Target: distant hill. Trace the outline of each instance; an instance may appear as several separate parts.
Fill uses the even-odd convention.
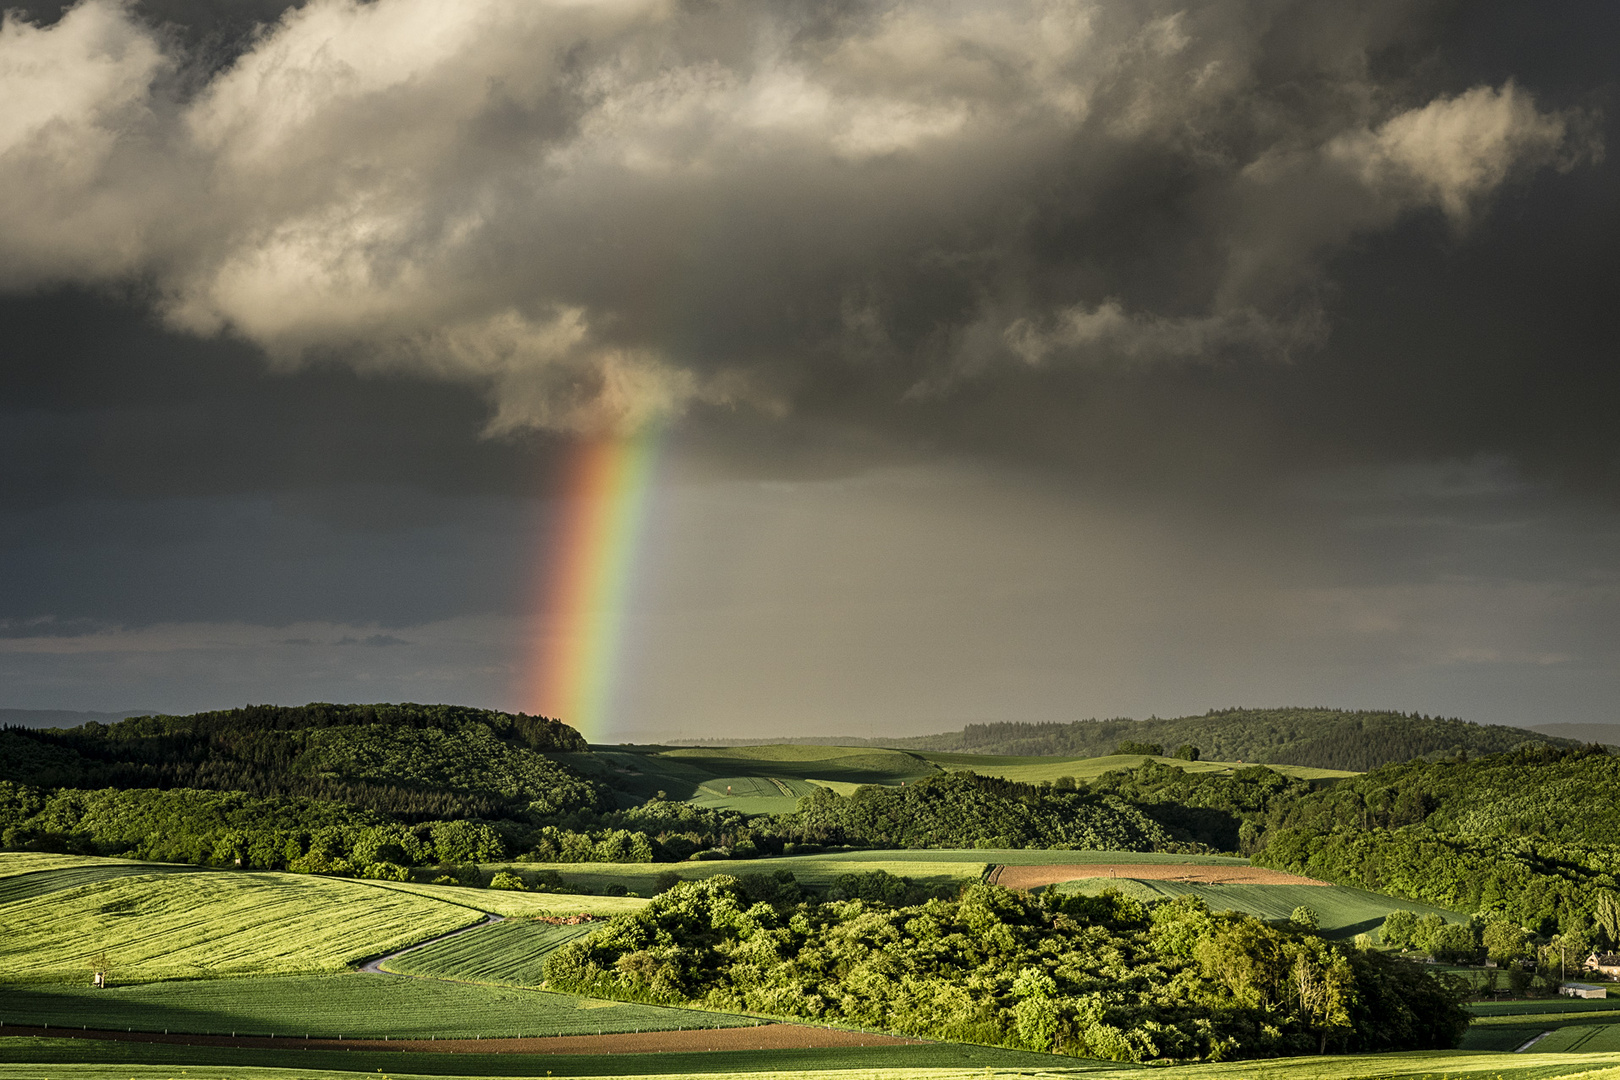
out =
[[[1297,765],[1360,772],[1417,758],[1445,759],[1507,752],[1527,743],[1575,746],[1590,739],[1522,728],[1473,724],[1457,719],[1379,711],[1357,711],[1323,708],[1217,709],[1200,716],[1173,718],[1083,720],[1064,723],[972,723],[959,732],[895,739],[805,739],[800,742],[879,746],[905,750],[1015,756],[1096,757],[1112,754],[1124,743],[1158,744],[1169,754],[1184,745],[1196,746],[1204,759],[1252,763]]]
[[[70,728],[93,722],[108,724],[132,717],[150,715],[152,710],[96,711],[49,710],[0,708],[0,727],[9,726],[36,728]]]
[[[1596,743],[1620,747],[1620,724],[1589,723],[1585,724],[1557,723],[1530,726],[1530,730],[1549,736],[1562,739],[1576,740],[1583,743]]]

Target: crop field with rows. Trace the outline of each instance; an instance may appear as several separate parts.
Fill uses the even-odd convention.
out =
[[[520,919],[508,920],[475,929],[406,953],[386,963],[384,969],[407,975],[522,986],[538,986],[543,980],[544,959],[566,942],[600,928],[600,922],[561,926]]]
[[[147,874],[81,884],[0,905],[0,982],[88,980],[90,959],[105,953],[117,982],[227,975],[341,970],[351,964],[479,921],[483,913],[462,906],[348,880],[288,874],[201,871],[183,874]]]

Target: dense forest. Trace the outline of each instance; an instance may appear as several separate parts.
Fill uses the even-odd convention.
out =
[[[1540,933],[1595,934],[1609,946],[1620,946],[1620,802],[1620,759],[1596,745],[1583,748],[1525,747],[1513,753],[1466,761],[1409,763],[1390,767],[1270,807],[1263,845],[1256,862],[1467,911],[1499,912]]]
[[[0,731],[0,779],[45,787],[198,789],[245,792],[257,796],[300,796],[374,810],[407,821],[545,816],[577,809],[596,810],[613,805],[603,787],[535,752],[585,750],[585,742],[573,728],[545,718],[453,706],[312,704],[300,707],[258,706],[186,716],[149,716],[64,730],[12,728]]]
[[[992,886],[973,885],[959,897],[900,907],[856,899],[812,904],[722,876],[672,887],[639,912],[616,917],[605,929],[561,947],[545,966],[548,987],[626,1000],[759,1012],[808,1020],[844,1022],[901,1033],[1128,1061],[1231,1058],[1343,1050],[1424,1049],[1454,1046],[1468,1023],[1456,984],[1375,952],[1333,945],[1300,926],[1269,924],[1247,916],[1214,913],[1192,896],[1148,907],[1112,892],[1096,897],[1025,894]]]
[[[801,800],[796,814],[781,819],[803,842],[897,848],[966,847],[1147,850],[1172,850],[1176,845],[1163,826],[1119,799],[1075,790],[1060,790],[960,772],[930,777],[902,787],[865,786],[844,797],[824,789]]]
[[[1513,727],[1475,725],[1460,720],[1394,712],[1352,711],[1321,708],[1215,710],[1200,716],[1173,718],[1086,720],[1063,723],[996,723],[967,725],[961,732],[873,742],[898,749],[1002,755],[1091,757],[1111,754],[1124,742],[1156,744],[1169,748],[1190,745],[1199,747],[1205,759],[1294,765],[1360,771],[1423,757],[1446,758],[1507,752],[1526,743],[1577,745],[1572,741]]]

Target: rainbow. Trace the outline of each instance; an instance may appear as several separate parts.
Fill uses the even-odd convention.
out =
[[[623,614],[635,576],[636,555],[659,448],[660,432],[652,426],[632,435],[591,438],[578,445],[568,465],[558,518],[542,569],[541,631],[527,710],[565,721],[591,741],[602,741],[608,732],[623,649]]]

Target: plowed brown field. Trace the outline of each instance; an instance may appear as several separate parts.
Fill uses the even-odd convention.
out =
[[[452,1053],[599,1054],[800,1049],[915,1044],[925,1040],[785,1023],[769,1023],[758,1026],[697,1030],[522,1038],[420,1040],[267,1038],[143,1032],[92,1031],[7,1025],[0,1027],[0,1036],[39,1036],[270,1049],[317,1049],[378,1050]]]
[[[1263,884],[1324,885],[1328,883],[1261,867],[1177,864],[1070,864],[1039,866],[1000,866],[989,877],[991,883],[1018,889],[1030,889],[1073,880],[1100,878],[1177,881],[1204,884]]]

